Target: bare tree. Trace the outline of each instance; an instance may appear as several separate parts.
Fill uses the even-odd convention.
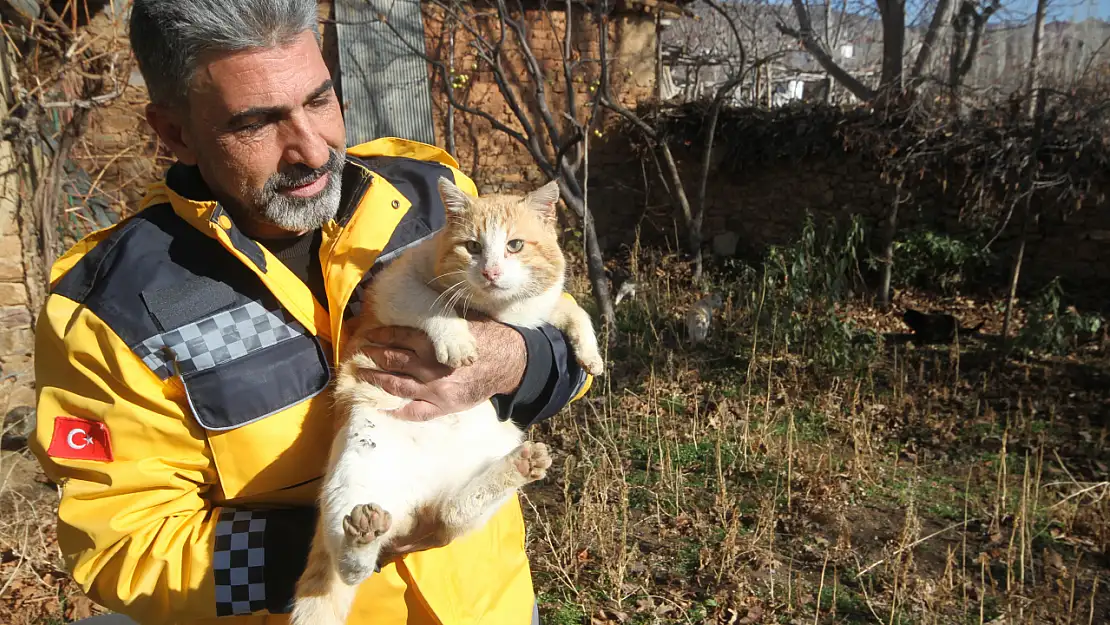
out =
[[[861,101],[874,101],[879,97],[902,93],[915,94],[926,82],[926,74],[941,44],[943,31],[951,24],[958,46],[950,61],[950,69],[946,82],[950,87],[959,85],[970,70],[978,54],[983,31],[991,16],[997,12],[999,5],[998,0],[937,0],[907,80],[904,75],[906,59],[906,0],[873,0],[880,18],[882,43],[881,72],[877,84],[869,85],[836,62],[826,45],[815,33],[809,9],[804,0],[792,0],[793,11],[798,27],[794,28],[781,21],[778,27],[781,32],[798,40],[828,74]]]
[[[977,2],[970,0],[961,0],[959,8],[953,19],[953,42],[949,62],[949,72],[948,85],[951,111],[955,114],[959,114],[960,100],[959,90],[965,79],[971,70],[980,48],[983,32],[989,19],[1000,7],[998,0],[992,0],[986,6],[979,6]]]
[[[1037,93],[1041,86],[1041,61],[1043,45],[1043,34],[1045,18],[1048,0],[1037,0],[1032,38],[1032,46],[1028,76],[1028,91],[1030,98],[1029,116],[1034,119],[1038,116],[1037,105],[1039,101]]]

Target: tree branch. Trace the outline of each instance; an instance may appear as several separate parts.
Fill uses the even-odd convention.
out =
[[[778,30],[785,35],[795,38],[802,43],[805,48],[831,76],[851,92],[854,96],[863,101],[871,101],[877,93],[841,67],[834,61],[821,43],[815,38],[808,12],[803,0],[792,0],[796,15],[799,22],[800,30],[793,30],[780,21],[777,25]]]

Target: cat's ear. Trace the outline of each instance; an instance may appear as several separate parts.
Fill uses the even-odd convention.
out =
[[[553,180],[542,187],[528,194],[525,199],[526,204],[540,213],[545,220],[552,221],[556,220],[556,205],[560,196],[560,192],[557,180]]]
[[[466,193],[452,182],[446,178],[440,177],[437,184],[440,195],[446,209],[450,213],[461,213],[466,211],[469,206],[469,198]]]

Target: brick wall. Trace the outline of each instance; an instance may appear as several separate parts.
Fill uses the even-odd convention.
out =
[[[567,14],[560,10],[526,10],[527,44],[544,72],[547,104],[562,133],[570,127],[564,115],[571,111],[567,97],[568,89],[575,95],[574,118],[585,121],[589,116],[599,76],[600,40],[598,27],[591,16],[577,7],[571,18],[570,58],[576,63],[569,85],[564,73],[564,63]],[[471,175],[482,190],[531,188],[546,181],[525,146],[496,128],[486,119],[454,110],[454,155],[466,173]],[[460,103],[485,111],[513,130],[523,133],[522,125],[487,64],[477,59],[470,44],[475,40],[469,30],[456,24],[439,8],[426,2],[423,6],[427,54],[451,66],[453,33],[454,67],[459,79],[455,94]],[[655,81],[655,17],[646,13],[623,13],[609,23],[607,55],[610,59],[611,94],[624,104],[631,105],[652,93]],[[521,104],[532,100],[535,86],[512,34],[505,37],[505,74],[511,82],[509,88]],[[438,72],[430,67],[436,144],[448,149],[448,118],[450,114],[446,87]],[[526,116],[548,152],[548,159],[554,157],[537,106],[525,106]],[[497,20],[465,18],[466,24],[490,41],[497,40]],[[612,117],[602,109],[602,134]]]

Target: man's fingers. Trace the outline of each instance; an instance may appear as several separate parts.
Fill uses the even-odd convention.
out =
[[[451,369],[438,363],[433,356],[432,360],[422,359],[419,354],[407,350],[377,346],[363,348],[382,370],[411,377],[420,382],[426,384],[451,374]]]
[[[437,418],[444,414],[440,408],[426,401],[416,400],[411,402],[402,408],[391,413],[392,416],[400,419],[412,421],[425,421]]]
[[[361,370],[358,375],[364,380],[380,388],[391,395],[408,399],[423,399],[424,385],[415,379],[382,371],[368,370]]]
[[[413,377],[411,368],[415,360],[415,353],[406,350],[387,347],[380,345],[367,345],[362,350],[371,357],[378,368],[388,372],[407,375]]]
[[[422,332],[414,328],[399,326],[384,326],[375,328],[366,333],[365,337],[372,342],[410,350],[423,358],[428,353],[435,354],[428,337]]]

